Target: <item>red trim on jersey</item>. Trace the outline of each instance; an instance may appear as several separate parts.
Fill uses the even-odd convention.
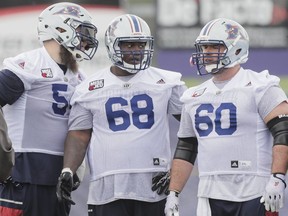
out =
[[[6,207],[0,206],[0,215],[3,216],[22,216],[24,215],[23,210],[18,209],[14,209]]]
[[[279,216],[279,213],[278,212],[274,212],[266,211],[265,214],[265,216]]]

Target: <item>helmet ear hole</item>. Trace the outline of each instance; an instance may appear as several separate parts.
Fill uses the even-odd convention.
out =
[[[55,29],[61,33],[66,32],[66,30],[62,28],[58,27]]]
[[[241,51],[243,49],[237,49],[235,53],[235,55],[238,55]]]

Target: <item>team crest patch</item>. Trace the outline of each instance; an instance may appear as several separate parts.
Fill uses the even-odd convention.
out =
[[[226,24],[226,31],[228,34],[227,40],[228,39],[236,39],[238,36],[239,35],[243,38],[244,38],[241,32],[241,31],[238,26],[234,25],[234,26],[230,24]]]
[[[96,89],[103,88],[104,86],[104,79],[99,79],[101,80],[95,80],[89,83],[89,89],[87,90],[92,91]]]
[[[195,91],[192,95],[191,97],[198,97],[202,95],[206,90],[206,88],[202,89],[200,89]]]
[[[117,20],[113,22],[112,25],[109,26],[109,28],[108,32],[110,32],[110,35],[115,37],[115,33],[114,33],[117,28],[117,26],[119,22],[118,20]]]
[[[42,77],[47,78],[53,78],[53,74],[51,68],[47,68],[45,69],[41,69],[41,71]]]

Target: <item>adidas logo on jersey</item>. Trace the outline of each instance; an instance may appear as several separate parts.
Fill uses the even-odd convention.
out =
[[[25,66],[25,62],[20,62],[18,65],[19,65],[23,70]]]
[[[165,84],[166,82],[162,79],[159,80],[155,83],[160,84]]]
[[[168,162],[169,161],[165,158],[153,158],[153,165],[156,166],[167,166]]]
[[[160,159],[158,158],[153,158],[153,165],[160,165]]]
[[[239,161],[231,161],[231,168],[238,168],[239,167],[238,162]]]
[[[91,91],[97,89],[105,87],[104,86],[104,79],[99,79],[101,80],[95,80],[90,82],[89,85],[89,91]]]

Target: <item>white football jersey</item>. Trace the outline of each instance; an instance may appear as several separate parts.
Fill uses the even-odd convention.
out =
[[[76,85],[78,85],[83,76],[78,73],[74,73],[68,69],[65,74],[55,61],[51,58],[44,47],[23,53],[15,57],[5,59],[3,63],[5,68],[16,74],[22,81],[24,85],[25,91],[17,101],[11,105],[6,105],[3,109],[9,130],[9,135],[11,138],[15,152],[30,152],[45,153],[55,155],[63,155],[64,143],[68,129],[68,117],[70,110],[70,101]]]
[[[188,89],[183,95],[181,99],[184,103],[184,107],[179,130],[178,137],[187,137],[196,136],[198,140],[198,164],[200,180],[198,196],[210,197],[220,199],[239,201],[253,197],[260,196],[267,179],[270,175],[272,159],[272,154],[273,138],[258,111],[262,109],[259,105],[264,94],[272,87],[279,86],[279,78],[275,76],[269,75],[268,71],[257,73],[250,70],[241,69],[224,87],[220,89],[215,85],[211,79],[198,86]],[[279,94],[271,95],[270,108],[269,112],[279,104],[287,99],[285,93],[279,88]],[[249,189],[243,190],[243,185],[249,184]],[[236,190],[240,188],[241,192]]]
[[[182,104],[180,97],[186,89],[185,83],[181,80],[181,74],[152,67],[143,71],[139,71],[136,75],[125,77],[118,77],[111,73],[109,67],[99,71],[87,79],[78,86],[72,98],[72,111],[69,120],[69,130],[76,130],[87,129],[93,127],[93,132],[88,151],[88,161],[90,166],[91,180],[95,182],[101,178],[105,177],[109,177],[109,175],[139,173],[150,173],[160,171],[167,171],[170,167],[171,155],[169,131],[169,121],[168,114],[181,114]],[[151,173],[150,178],[145,180],[150,189],[138,195],[135,189],[131,189],[131,185],[143,189],[139,182],[127,182],[128,186],[135,194],[129,193],[134,198],[147,192],[151,202],[151,194],[155,196],[151,189]],[[125,193],[125,188],[123,180],[118,181],[115,175],[111,188],[122,185],[119,189],[114,188],[114,194],[121,194]],[[86,113],[72,112],[77,109],[78,105],[87,111],[87,116],[82,116]],[[98,196],[103,191],[97,193],[93,191],[94,196]],[[93,122],[87,124],[89,120]],[[123,190],[123,193],[117,190]]]

